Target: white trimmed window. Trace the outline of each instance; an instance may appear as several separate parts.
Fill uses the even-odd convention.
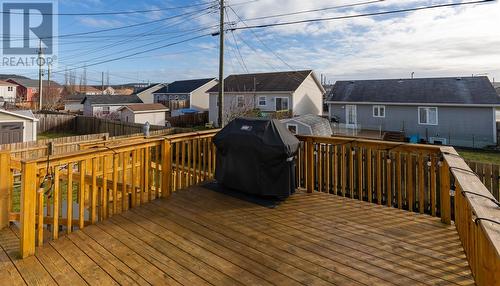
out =
[[[13,87],[11,86],[9,86],[8,89],[8,91],[13,91]]]
[[[436,107],[418,107],[418,114],[419,124],[424,125],[438,125],[438,108]]]
[[[238,96],[237,97],[237,107],[240,108],[244,107],[244,96],[240,95]]]
[[[381,118],[385,118],[386,111],[385,106],[381,105],[374,105],[373,108],[373,117]]]
[[[297,133],[298,126],[295,124],[287,124],[287,128],[292,134],[296,135]]]
[[[258,106],[266,106],[267,104],[267,97],[265,96],[259,96],[258,99]]]
[[[110,114],[110,107],[108,106],[104,106],[102,109],[102,113],[103,115],[107,115]]]

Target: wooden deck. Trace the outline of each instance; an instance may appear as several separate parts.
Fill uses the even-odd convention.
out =
[[[455,228],[441,223],[440,219],[321,193],[308,194],[298,193],[274,209],[269,209],[198,187],[174,193],[170,198],[153,202],[126,212],[37,248],[36,255],[23,260],[17,259],[19,250],[17,232],[13,227],[0,231],[0,285],[86,285],[140,284],[167,285],[239,285],[417,285],[472,285],[474,282]]]

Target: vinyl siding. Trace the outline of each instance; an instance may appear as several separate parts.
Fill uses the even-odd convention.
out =
[[[405,131],[407,136],[417,134],[422,138],[428,140],[432,137],[446,138],[450,145],[469,147],[482,147],[495,144],[494,117],[494,109],[490,107],[456,107],[438,106],[438,125],[421,125],[418,121],[418,106],[403,106],[385,105],[386,111],[385,118],[379,118],[373,117],[373,105],[369,104],[357,104],[357,123],[361,129],[372,129],[379,126],[385,131]],[[341,104],[330,104],[329,113],[330,118],[333,116],[339,117],[341,123],[346,123],[346,118],[345,105]]]

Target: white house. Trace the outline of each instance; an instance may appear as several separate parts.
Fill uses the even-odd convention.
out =
[[[153,103],[149,104],[133,104],[124,106],[119,109],[120,113],[120,120],[123,122],[136,123],[143,124],[147,122],[152,125],[165,126],[165,115],[168,110],[164,105],[157,103]]]
[[[207,91],[216,85],[217,83],[216,79],[212,78],[205,79],[199,79],[176,81],[166,85],[162,88],[154,93],[154,97],[155,103],[161,103],[170,109],[171,116],[177,116],[181,115],[185,112],[207,111],[209,108],[209,99]]]
[[[26,110],[8,111],[0,109],[0,144],[5,144],[22,142],[35,141],[37,140],[37,123],[38,121],[30,110]]]
[[[14,103],[16,99],[17,89],[16,91],[17,85],[17,84],[12,83],[5,81],[1,81],[0,79],[0,98],[3,98],[4,103],[5,102],[9,102]]]
[[[72,95],[69,95],[65,97],[64,97],[63,101],[64,105],[64,111],[69,112],[83,112],[83,105],[82,103],[83,99],[87,96],[84,94],[76,94]]]
[[[82,100],[83,108],[83,116],[93,116],[102,118],[106,118],[119,119],[119,109],[124,106],[132,104],[143,103],[137,96],[133,95],[129,96],[115,95],[95,95],[91,96],[87,96]]]
[[[265,116],[278,112],[288,112],[294,116],[309,114],[318,115],[322,115],[322,105],[324,89],[312,70],[305,70],[301,71],[293,71],[251,74],[230,75],[224,81],[224,121],[226,123],[235,117],[242,116],[248,116],[249,110],[258,110]],[[209,120],[215,124],[218,122],[218,95],[219,85],[215,85],[209,92]]]

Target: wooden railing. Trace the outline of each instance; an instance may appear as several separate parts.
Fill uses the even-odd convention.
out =
[[[19,223],[21,238],[21,253],[23,257],[34,254],[35,247],[50,239],[57,239],[61,232],[71,233],[75,228],[82,228],[154,199],[167,196],[176,191],[214,178],[216,152],[212,139],[217,130],[202,132],[144,138],[130,138],[84,144],[81,151],[34,160],[17,161],[4,152],[0,154],[0,210],[7,208],[8,212],[0,211],[0,222],[13,221]],[[454,222],[478,285],[498,285],[500,277],[500,210],[491,194],[453,148],[337,137],[298,136],[301,146],[297,156],[296,176],[297,186],[311,192],[324,192],[438,217],[445,223],[450,224]],[[19,213],[12,212],[12,197],[15,187],[19,188],[21,205]],[[20,178],[14,176],[21,173]]]
[[[451,224],[453,220],[478,285],[500,285],[500,207],[494,197],[482,183],[482,178],[473,172],[452,147],[444,147],[359,139],[354,138],[298,136],[301,146],[297,156],[296,179],[297,186],[311,192],[318,191],[384,205],[409,211],[440,217],[443,223]]]
[[[215,167],[215,150],[211,139],[217,130],[204,132],[144,138],[129,138],[121,140],[91,143],[94,145],[85,145],[83,150],[45,158],[17,161],[4,152],[0,156],[0,192],[5,198],[0,197],[0,221],[4,227],[6,221],[18,222],[20,230],[21,256],[25,257],[34,254],[36,245],[41,245],[49,239],[57,239],[61,232],[70,233],[76,228],[80,229],[112,216],[160,197],[168,196],[172,192],[212,178]],[[20,213],[12,212],[15,191],[20,192]],[[20,187],[14,183],[16,173],[20,175]],[[6,165],[10,172],[3,172]],[[14,172],[19,168],[22,172]]]
[[[441,177],[438,166],[440,151],[439,147],[428,145],[405,144],[373,140],[368,140],[338,137],[325,137],[299,136],[301,143],[297,163],[297,185],[310,191],[325,192],[398,208],[442,217],[444,221],[450,221],[449,190],[441,192],[439,188]]]
[[[453,148],[446,147],[442,149],[444,161],[444,168],[451,174],[452,180],[450,188],[451,192],[454,193],[454,217],[455,225],[459,235],[477,285],[500,285],[500,204],[488,190],[482,182],[481,178],[472,170]]]

